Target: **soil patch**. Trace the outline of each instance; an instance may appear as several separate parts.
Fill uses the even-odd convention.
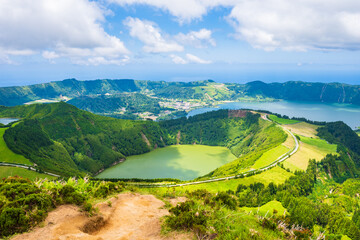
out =
[[[160,234],[161,230],[161,218],[169,213],[167,209],[164,209],[164,203],[152,195],[144,195],[128,193],[119,195],[115,198],[110,199],[111,203],[107,202],[96,204],[99,209],[99,214],[94,217],[89,217],[76,206],[68,205],[61,206],[49,213],[42,227],[36,227],[33,231],[12,237],[12,240],[101,240],[108,240],[112,239],[119,240],[131,239],[138,240],[152,239],[156,240],[175,239],[192,239],[192,235],[188,233],[181,233],[175,232],[171,233],[166,236]]]

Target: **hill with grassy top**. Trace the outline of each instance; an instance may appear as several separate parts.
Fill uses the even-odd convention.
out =
[[[176,82],[154,81],[124,79],[114,80],[104,79],[100,80],[80,81],[73,79],[66,79],[66,80],[26,86],[6,87],[0,88],[0,105],[13,106],[22,104],[42,99],[56,101],[64,100],[66,101],[74,98],[88,96],[95,97],[100,95],[119,94],[126,92],[134,92],[142,94],[149,95],[159,98],[188,100],[186,99],[196,99],[204,101],[212,101],[235,100],[249,98],[258,99],[281,99],[295,101],[305,101],[335,103],[347,103],[360,105],[360,87],[356,85],[351,85],[339,83],[313,83],[296,81],[281,83],[273,83],[267,84],[260,81],[250,82],[246,84],[228,83],[217,83],[211,80],[188,82]],[[85,108],[89,108],[95,103],[91,103]]]
[[[107,167],[125,160],[127,156],[136,155],[148,152],[156,148],[174,144],[199,144],[228,147],[237,156],[247,156],[257,150],[257,156],[261,156],[262,153],[280,144],[285,140],[286,136],[281,129],[270,123],[264,124],[263,120],[259,120],[260,115],[244,111],[221,110],[202,114],[187,118],[157,122],[149,121],[138,121],[117,119],[96,115],[86,111],[80,110],[69,104],[60,101],[60,103],[27,105],[11,107],[0,107],[0,116],[21,118],[20,122],[14,126],[7,129],[3,136],[7,146],[10,150],[27,158],[37,165],[40,169],[66,176],[89,174],[95,174]]]

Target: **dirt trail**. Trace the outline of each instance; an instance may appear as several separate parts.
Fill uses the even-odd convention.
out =
[[[116,198],[111,199],[112,203],[110,207],[107,202],[98,204],[99,212],[99,216],[90,218],[84,213],[79,211],[79,208],[71,205],[64,205],[49,213],[46,219],[43,227],[37,227],[31,232],[16,236],[11,240],[92,240],[122,240],[133,239],[139,240],[152,239],[156,240],[175,239],[192,239],[191,234],[177,233],[173,233],[165,237],[160,234],[161,229],[160,218],[165,215],[169,214],[167,210],[162,208],[165,204],[151,195],[145,195],[126,193],[128,194],[121,194]]]

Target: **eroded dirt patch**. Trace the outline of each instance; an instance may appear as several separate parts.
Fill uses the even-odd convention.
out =
[[[37,227],[31,232],[19,235],[11,239],[16,240],[83,240],[87,239],[92,240],[103,240],[114,239],[118,240],[133,239],[143,240],[144,239],[192,239],[192,235],[183,233],[173,233],[165,237],[160,234],[161,228],[161,223],[160,218],[168,214],[167,210],[163,208],[164,204],[163,202],[151,195],[144,195],[128,193],[121,194],[116,198],[111,199],[111,205],[107,202],[98,204],[99,212],[97,216],[89,218],[85,213],[79,211],[79,208],[71,205],[64,205],[49,213],[43,227]]]

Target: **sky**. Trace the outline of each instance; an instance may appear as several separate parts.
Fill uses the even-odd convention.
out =
[[[130,78],[144,80],[189,81],[211,79],[220,82],[233,82],[244,83],[257,80],[268,82],[301,81],[324,82],[341,82],[360,85],[360,0],[183,0],[101,0],[97,1],[81,0],[0,0],[0,86],[25,85],[74,78],[81,80]]]

